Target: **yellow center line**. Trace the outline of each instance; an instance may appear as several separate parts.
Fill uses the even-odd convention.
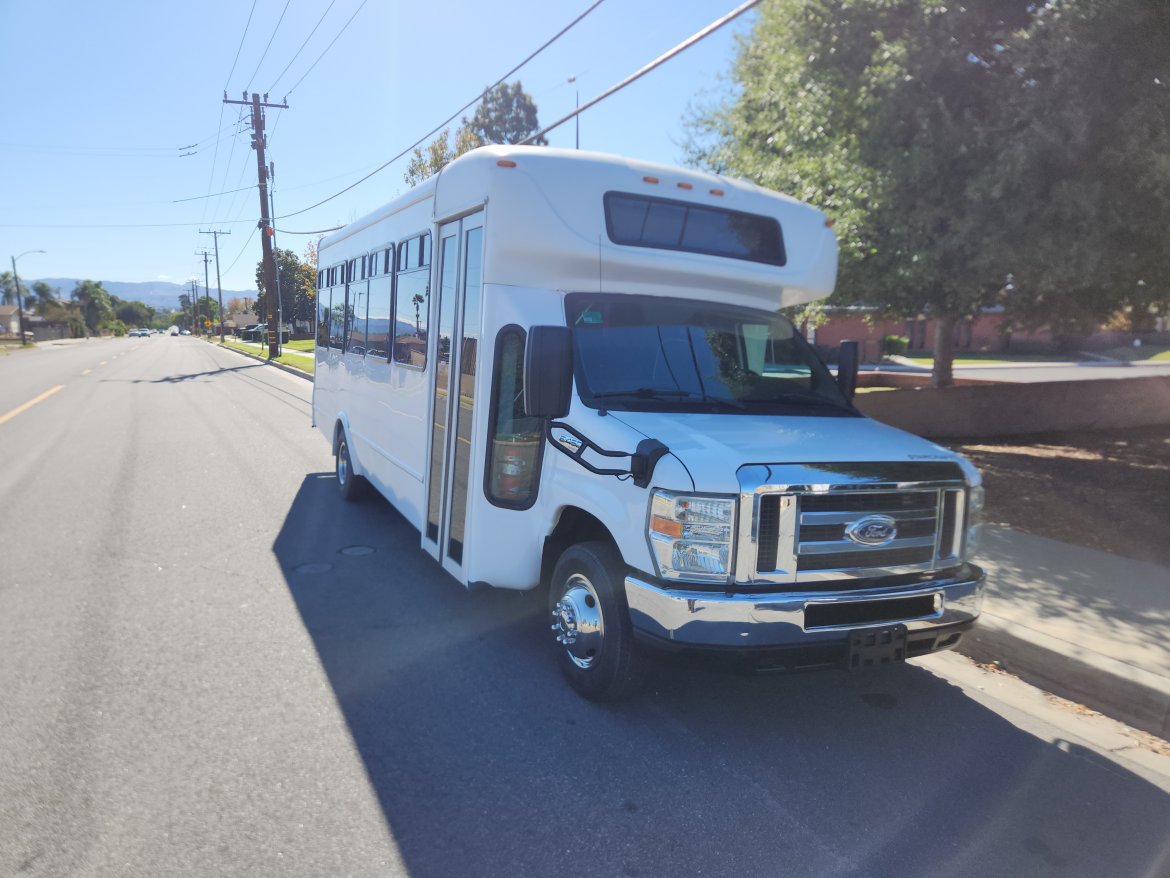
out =
[[[81,375],[83,375],[90,374],[93,370],[88,368],[82,371]]]
[[[0,416],[0,426],[20,414],[64,388],[64,385],[57,385],[33,399]]]

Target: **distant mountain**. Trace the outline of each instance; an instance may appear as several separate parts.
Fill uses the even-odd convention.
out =
[[[101,285],[106,291],[124,301],[139,301],[156,309],[177,310],[179,306],[179,295],[189,293],[189,285],[161,281],[139,282],[123,282],[102,280]],[[59,289],[62,298],[67,298],[78,283],[78,279],[44,278],[42,280],[51,288]],[[232,290],[224,289],[222,293],[225,303],[230,298],[257,298],[257,290]],[[22,283],[26,283],[30,286],[37,281],[22,279]],[[213,287],[212,296],[217,295]]]

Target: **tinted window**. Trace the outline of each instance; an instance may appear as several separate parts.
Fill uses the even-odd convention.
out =
[[[855,415],[826,369],[789,321],[778,314],[711,302],[628,295],[572,294],[566,298],[567,317],[573,333],[577,385],[585,405],[623,410],[724,412],[730,414],[803,414],[832,416]]]
[[[609,192],[603,197],[609,240],[619,244],[702,253],[784,266],[786,259],[780,226],[774,218],[672,200],[614,192]]]
[[[329,326],[330,290],[326,287],[319,292],[317,304],[317,326],[316,347],[325,349],[329,343]]]
[[[396,280],[396,318],[392,331],[394,335],[394,358],[396,362],[424,369],[426,362],[427,319],[429,304],[429,273],[426,269],[398,273]]]
[[[349,300],[348,330],[346,348],[348,352],[360,355],[365,354],[366,341],[367,294],[367,282],[359,281],[350,285]]]
[[[519,327],[509,327],[502,331],[497,341],[493,378],[491,420],[489,430],[492,440],[488,453],[486,488],[488,498],[498,505],[526,508],[534,502],[539,473],[542,436],[541,420],[525,416],[523,405],[523,369],[526,336]]]
[[[386,359],[388,355],[391,326],[391,315],[392,295],[391,285],[392,279],[390,275],[379,275],[369,281],[369,294],[366,351],[367,356]]]

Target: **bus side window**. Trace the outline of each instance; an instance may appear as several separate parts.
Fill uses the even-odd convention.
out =
[[[329,325],[329,345],[333,350],[342,351],[344,347],[347,317],[345,275],[346,264],[342,263],[331,269],[331,279],[333,283],[331,290],[331,303]]]
[[[329,346],[330,290],[329,286],[321,286],[318,291],[317,312],[317,326],[316,345],[318,349],[325,349]]]
[[[388,359],[392,322],[392,275],[379,270],[390,258],[388,249],[383,252],[372,254],[369,260],[374,267],[374,275],[369,282],[369,295],[367,328],[367,356],[384,360]]]
[[[395,362],[421,369],[426,367],[427,330],[430,292],[429,283],[430,234],[426,233],[406,239],[398,244],[394,297],[395,311],[392,330],[393,336],[393,358]]]
[[[523,369],[526,334],[520,327],[513,325],[503,328],[497,338],[493,371],[489,432],[492,439],[488,454],[485,488],[486,496],[494,505],[517,509],[527,509],[535,503],[539,477],[542,443],[541,423],[539,419],[526,416],[523,409]]]

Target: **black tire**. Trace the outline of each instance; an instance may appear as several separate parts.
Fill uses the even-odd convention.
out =
[[[615,547],[606,542],[590,542],[571,546],[562,554],[555,567],[549,589],[549,606],[553,637],[562,638],[569,634],[574,638],[571,645],[557,641],[558,663],[568,683],[582,696],[593,701],[619,701],[637,694],[645,677],[646,659],[637,652],[624,589],[624,566]],[[568,601],[567,607],[560,606],[563,598]]]
[[[342,499],[347,502],[357,501],[366,496],[368,483],[363,477],[354,473],[346,435],[343,430],[339,435],[337,451],[335,457],[335,472],[337,476],[339,492]]]

